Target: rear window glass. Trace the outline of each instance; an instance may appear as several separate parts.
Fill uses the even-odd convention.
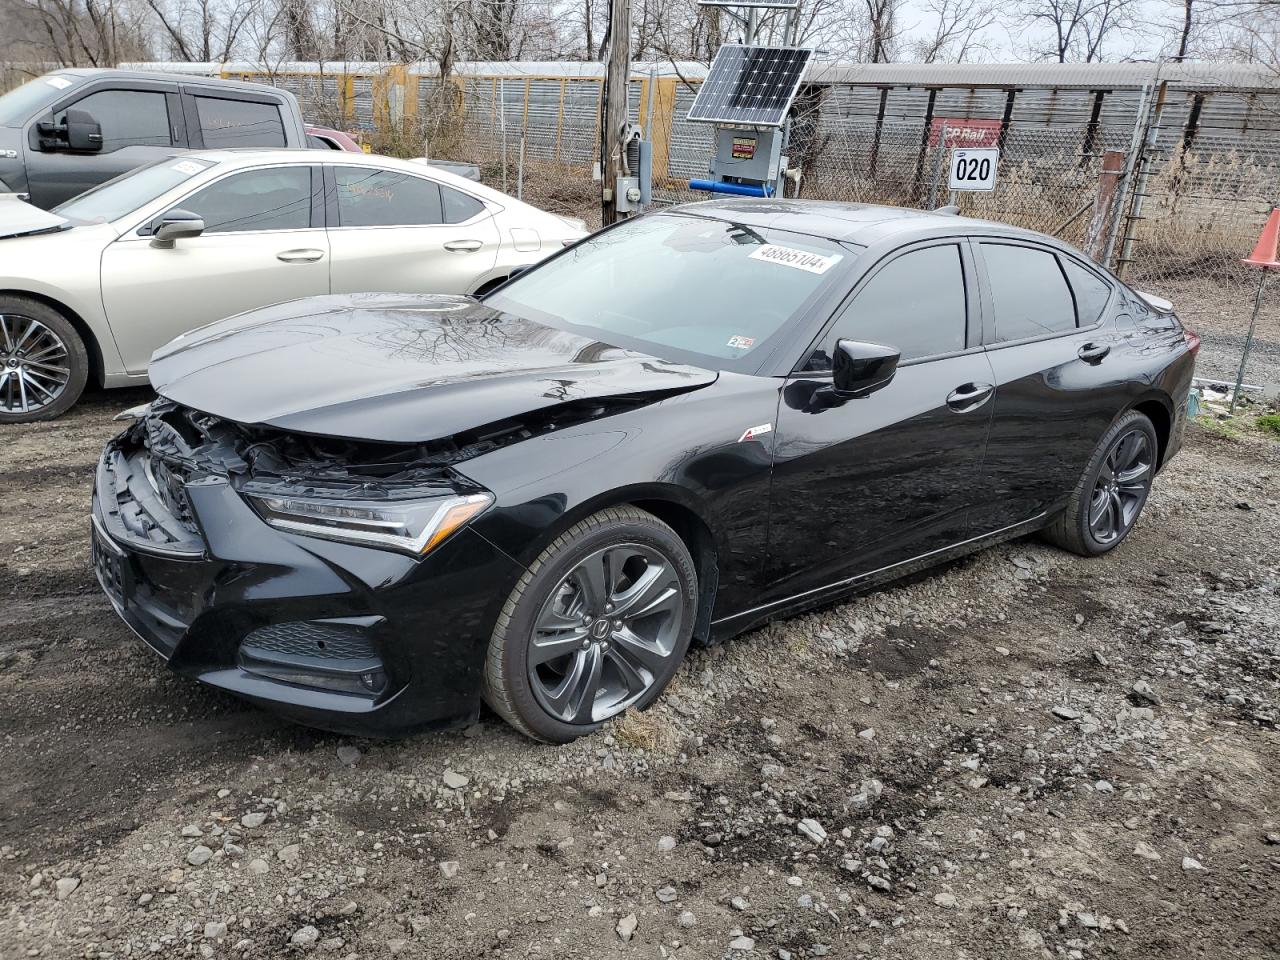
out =
[[[343,227],[401,226],[436,225],[442,223],[441,188],[433,181],[398,172],[359,167],[336,167],[335,171],[339,224]]]
[[[982,243],[982,252],[986,263],[995,317],[994,341],[1005,342],[1069,331],[1076,327],[1076,314],[1074,300],[1056,256],[1050,252],[1035,248],[1010,244]]]
[[[279,108],[274,104],[200,96],[195,96],[195,102],[204,146],[213,149],[244,147],[283,147],[287,145]]]
[[[1063,257],[1062,264],[1075,295],[1079,326],[1091,326],[1101,318],[1111,295],[1111,286],[1091,271],[1069,259]]]
[[[484,204],[474,197],[447,186],[441,185],[440,190],[443,202],[443,215],[445,223],[462,223],[473,218],[484,210]]]

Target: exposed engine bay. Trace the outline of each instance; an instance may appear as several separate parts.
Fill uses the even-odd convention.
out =
[[[480,489],[450,466],[532,437],[655,402],[667,394],[653,393],[637,396],[572,401],[424,444],[400,444],[310,435],[233,422],[160,398],[151,404],[145,415],[110,443],[102,466],[111,476],[98,490],[114,490],[118,498],[111,515],[118,517],[130,535],[159,547],[178,549],[200,534],[185,492],[187,483],[209,476],[225,477],[241,494],[314,497],[329,500],[405,500],[449,493],[466,494]]]

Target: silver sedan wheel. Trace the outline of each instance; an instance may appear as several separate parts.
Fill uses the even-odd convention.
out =
[[[682,633],[685,605],[681,596],[680,581],[672,561],[650,546],[628,543],[597,550],[577,564],[550,593],[537,616],[528,649],[528,678],[537,703],[552,716],[566,723],[590,724],[615,716],[640,699],[664,672]]]
[[[38,320],[18,314],[0,314],[0,410],[12,414],[33,413],[54,403],[63,393],[71,377],[70,356],[66,345],[58,335]]]

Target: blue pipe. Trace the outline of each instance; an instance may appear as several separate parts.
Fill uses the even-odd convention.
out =
[[[691,179],[688,184],[690,189],[709,192],[751,197],[768,198],[773,197],[773,184],[766,184],[758,186],[700,179]]]

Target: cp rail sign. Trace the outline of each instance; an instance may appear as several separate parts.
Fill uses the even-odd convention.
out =
[[[989,192],[995,189],[999,152],[999,148],[954,148],[951,153],[949,181],[949,189],[953,191],[974,191]]]

